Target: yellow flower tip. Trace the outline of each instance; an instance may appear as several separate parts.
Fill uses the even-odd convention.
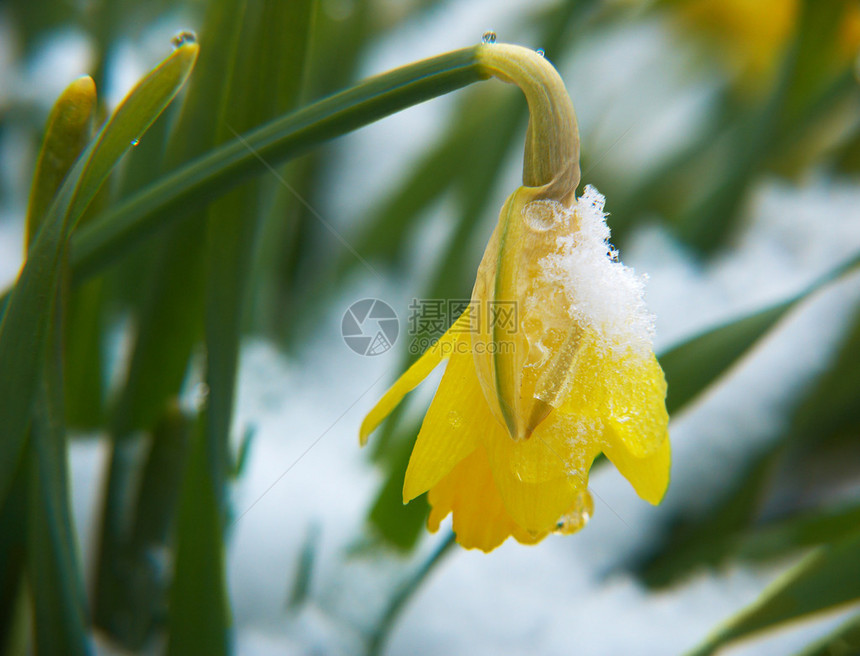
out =
[[[376,429],[377,425],[367,416],[362,422],[359,433],[359,442],[361,447],[365,447],[369,439],[370,434]]]

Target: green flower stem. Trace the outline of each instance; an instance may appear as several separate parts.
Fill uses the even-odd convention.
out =
[[[580,145],[577,121],[570,97],[558,72],[545,57],[530,49],[510,44],[482,44],[476,51],[482,69],[487,74],[519,87],[528,101],[529,119],[524,155],[523,184],[529,187],[546,187],[540,195],[567,203],[571,202],[580,180]]]
[[[493,76],[517,84],[524,92],[529,103],[533,122],[529,130],[529,144],[540,146],[543,153],[553,152],[549,170],[539,165],[541,160],[527,147],[525,172],[528,183],[545,183],[558,176],[578,179],[578,138],[570,101],[556,72],[550,64],[528,49],[503,44],[489,45],[482,44],[423,60],[371,78],[349,89],[270,122],[209,152],[183,166],[97,216],[71,238],[70,263],[73,278],[78,282],[96,273],[120,257],[144,237],[222,195],[250,176],[264,172],[269,167],[294,157],[322,143],[409,107]],[[542,137],[550,131],[545,122],[557,127],[570,138],[548,145]],[[0,298],[0,315],[4,312],[9,291]]]
[[[450,92],[485,78],[477,65],[476,46],[417,62],[367,80],[349,89],[270,122],[203,155],[149,186],[97,217],[73,237],[70,261],[75,278],[80,280],[100,270],[120,256],[141,238],[213,200],[252,175],[265,172],[267,168],[294,157],[322,143],[409,107]]]

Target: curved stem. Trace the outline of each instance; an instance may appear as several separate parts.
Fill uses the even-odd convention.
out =
[[[72,235],[69,264],[75,281],[84,280],[120,257],[142,238],[223,194],[251,176],[265,171],[268,165],[284,162],[330,139],[340,136],[404,109],[493,76],[518,85],[529,102],[530,120],[524,160],[524,183],[531,186],[551,185],[561,197],[573,192],[579,180],[579,142],[574,110],[560,78],[552,65],[530,49],[504,44],[482,44],[423,60],[371,78],[347,90],[268,123],[225,144],[188,163],[104,212]],[[8,290],[0,299],[0,313],[2,317],[9,294]]]
[[[391,600],[380,622],[369,638],[367,650],[367,656],[379,656],[392,629],[400,614],[427,577],[452,549],[457,541],[454,532],[449,532],[447,536],[441,541],[431,555],[400,588]]]
[[[541,54],[524,47],[508,44],[482,44],[476,51],[482,70],[487,74],[518,86],[525,96],[529,107],[529,122],[524,153],[523,184],[529,187],[548,187],[545,195],[562,201],[571,200],[580,179],[580,148],[577,122],[571,99],[557,70]]]

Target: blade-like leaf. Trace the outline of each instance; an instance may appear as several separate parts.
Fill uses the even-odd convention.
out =
[[[248,288],[256,238],[262,217],[262,183],[281,183],[275,175],[234,190],[209,207],[206,262],[207,270],[205,329],[207,361],[206,379],[209,391],[206,418],[207,443],[210,451],[210,466],[219,489],[223,488],[228,460],[229,432],[232,416],[241,331],[247,304]],[[221,110],[219,141],[232,137],[237,131],[245,131],[295,107],[298,102],[311,24],[312,1],[255,4],[248,7],[234,62],[234,66]],[[281,69],[292,76],[284,78]]]
[[[69,85],[54,105],[48,120],[31,188],[25,228],[25,243],[29,249],[61,184],[69,171],[90,140],[96,105],[96,90],[92,79],[88,76],[82,76]]]
[[[747,351],[785,316],[793,307],[831,281],[857,268],[860,263],[860,254],[840,265],[795,296],[771,306],[709,330],[674,347],[659,356],[668,384],[667,407],[670,414],[676,412],[691,401],[732,367]]]
[[[47,380],[36,402],[28,451],[30,486],[28,521],[27,567],[29,584],[33,601],[36,647],[36,653],[80,655],[93,653],[86,628],[87,620],[86,603],[71,515],[66,468],[67,464],[66,439],[63,424],[61,373],[52,365],[48,365],[56,370],[47,374]]]
[[[139,571],[146,571],[137,553],[130,552],[126,530],[132,481],[136,479],[139,461],[126,455],[129,435],[136,430],[152,431],[165,413],[168,401],[178,396],[187,371],[192,349],[202,334],[203,312],[205,233],[204,215],[193,211],[188,221],[170,227],[153,256],[151,269],[145,272],[142,299],[137,305],[134,341],[125,379],[109,418],[112,447],[108,487],[105,492],[94,600],[95,622],[121,644],[131,648],[141,639],[137,628],[129,625],[125,617],[147,614],[149,601],[142,607],[133,582]],[[246,4],[245,0],[219,0],[208,5],[200,42],[204,44],[176,124],[170,135],[165,157],[167,166],[173,168],[214,146],[219,123],[217,109],[226,92],[224,79],[231,66]]]
[[[860,653],[860,615],[857,615],[839,627],[836,631],[800,652],[797,656],[852,656]]]
[[[722,646],[734,640],[800,617],[834,607],[860,598],[860,533],[855,530],[853,534],[833,544],[822,547],[803,561],[768,588],[756,603],[717,629],[708,640],[691,653],[699,656],[714,653]]]
[[[208,465],[208,455],[202,432],[198,427],[192,441],[191,453],[184,479],[177,525],[175,569],[170,598],[168,622],[168,656],[220,656],[231,652],[231,622],[224,570],[224,549],[221,508]]]
[[[30,411],[36,389],[41,360],[44,356],[45,336],[53,311],[53,299],[59,280],[60,267],[69,233],[85,210],[112,168],[134,140],[140,136],[176,94],[192,69],[198,50],[196,44],[187,44],[179,48],[137,86],[119,107],[87,151],[69,173],[45,218],[6,307],[0,331],[0,423],[4,428],[0,441],[4,457],[0,462],[0,499],[4,498],[23,446]]]

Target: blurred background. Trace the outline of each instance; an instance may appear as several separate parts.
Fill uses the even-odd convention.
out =
[[[709,653],[726,641],[726,654],[860,654],[860,82],[860,3],[841,0],[488,1],[396,0],[155,0],[6,0],[0,7],[0,289],[12,287],[23,260],[28,197],[46,121],[55,99],[75,77],[88,72],[97,83],[100,123],[139,79],[169,53],[172,36],[194,29],[202,54],[180,101],[174,102],[112,173],[81,225],[219,143],[379,72],[475,43],[490,29],[503,41],[543,50],[564,78],[581,124],[583,181],[604,193],[612,239],[625,263],[648,275],[647,301],[657,318],[657,351],[668,377],[673,451],[672,481],[664,503],[652,508],[607,463],[591,472],[596,514],[583,532],[528,547],[509,542],[488,555],[450,545],[448,520],[438,535],[426,533],[426,500],[401,505],[400,492],[408,456],[440,372],[423,384],[361,451],[356,434],[363,415],[413,358],[423,336],[407,329],[412,299],[466,299],[499,209],[520,180],[527,110],[517,88],[485,82],[408,109],[273,167],[202,208],[172,209],[170,221],[67,292],[63,350],[68,487],[76,550],[57,576],[81,590],[73,599],[52,599],[25,574],[39,562],[25,527],[39,509],[9,494],[0,507],[0,654],[53,653],[40,632],[63,636],[56,653],[425,654],[654,654]],[[357,354],[342,339],[346,308],[365,298],[384,300],[401,319],[398,340],[380,355]],[[201,453],[214,444],[220,460],[211,498],[200,491]],[[84,620],[55,629],[66,611]]]

